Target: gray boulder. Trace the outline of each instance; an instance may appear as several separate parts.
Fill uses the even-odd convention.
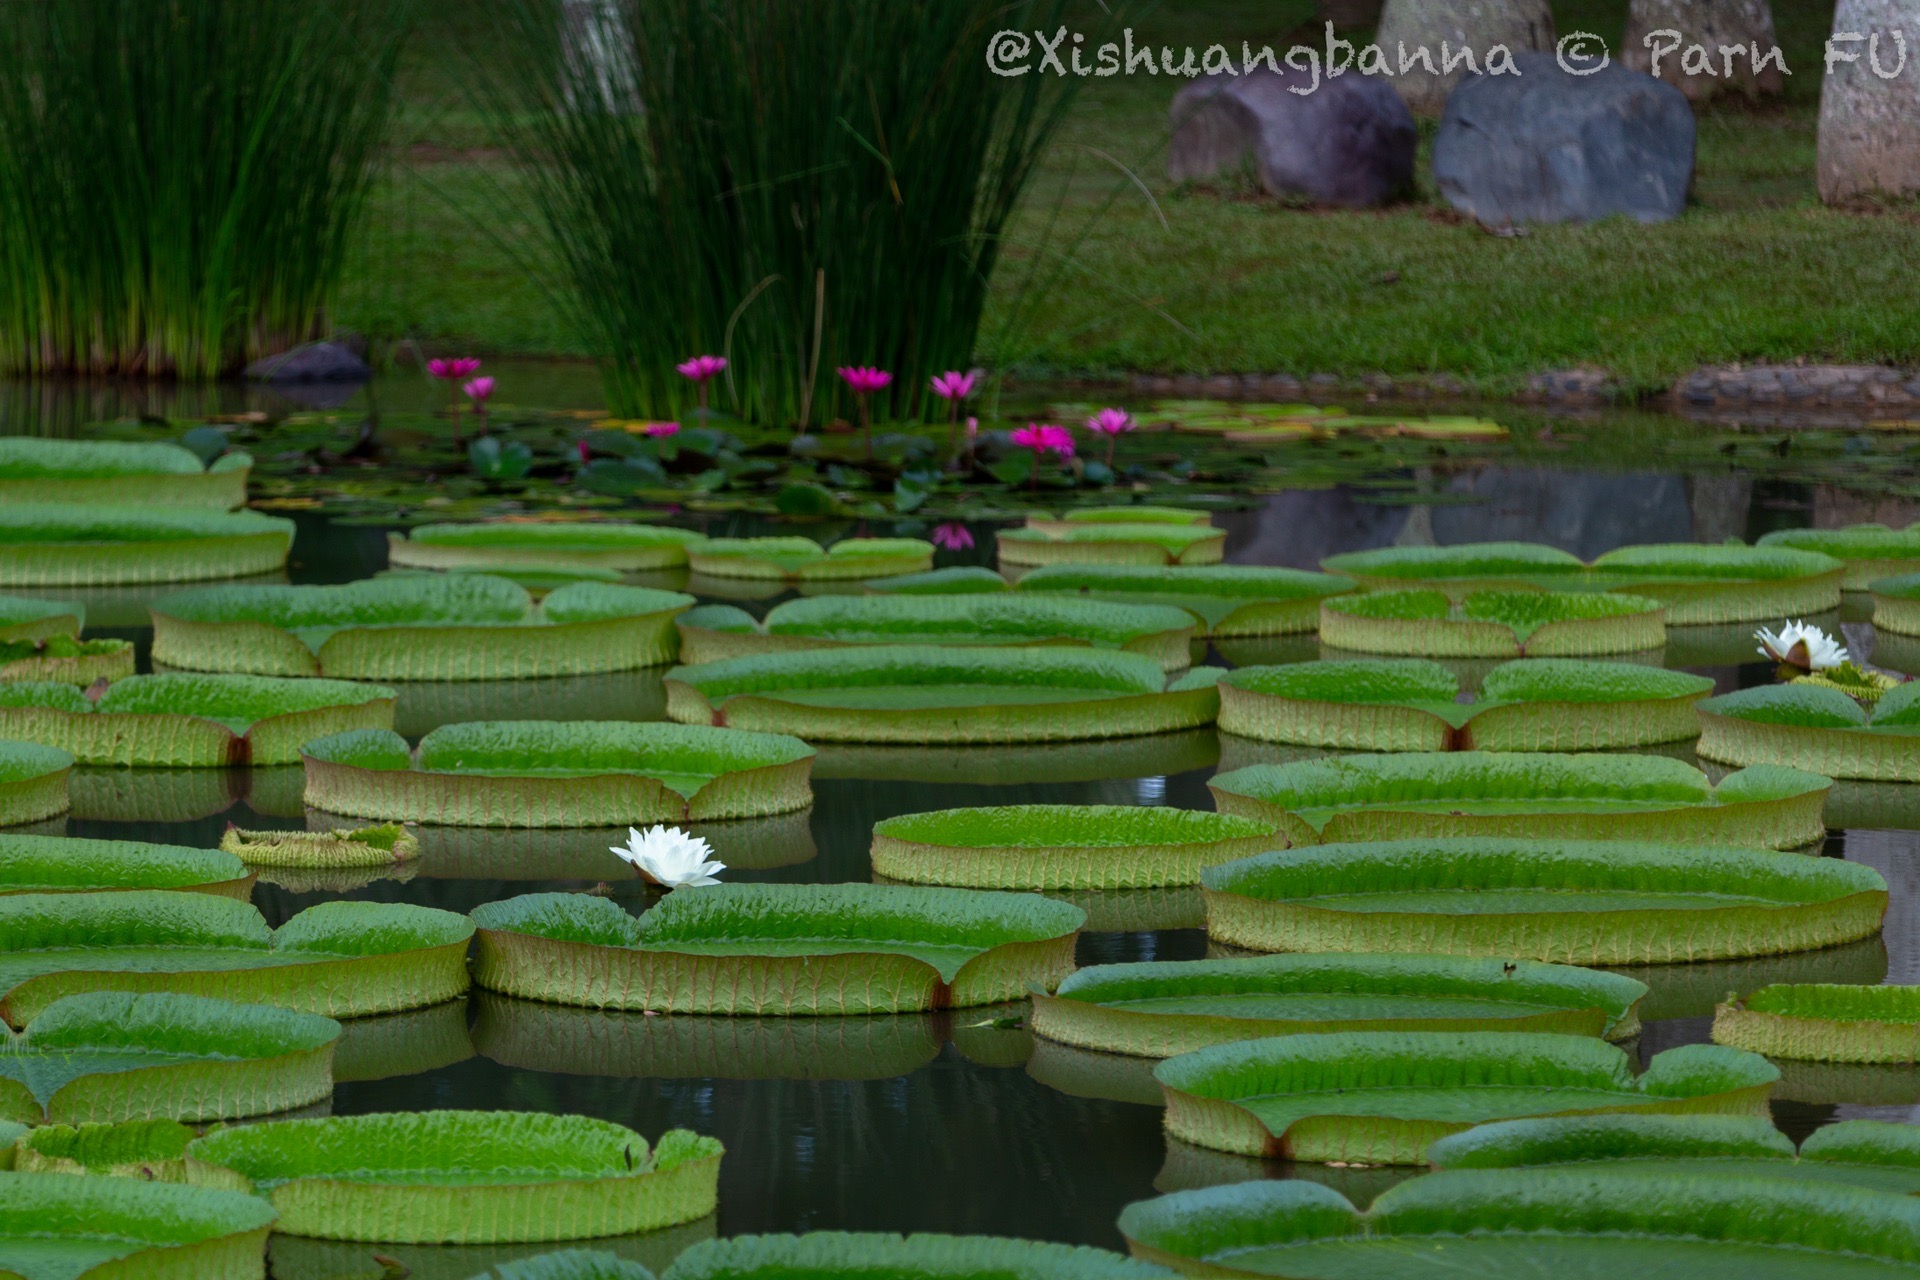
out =
[[[313,342],[251,362],[244,371],[244,376],[252,380],[276,383],[351,382],[365,381],[373,375],[366,360],[346,345],[338,342]]]
[[[1678,88],[1615,63],[1589,75],[1576,75],[1561,69],[1554,55],[1534,54],[1516,57],[1517,75],[1476,76],[1459,86],[1449,99],[1433,145],[1432,168],[1438,189],[1453,206],[1486,225],[1586,221],[1622,214],[1646,223],[1669,220],[1683,212],[1694,166],[1695,122],[1689,103]]]
[[[1411,189],[1417,140],[1413,117],[1388,82],[1352,71],[1323,80],[1309,93],[1310,77],[1290,69],[1276,72],[1262,68],[1242,76],[1214,75],[1188,84],[1176,95],[1171,110],[1172,139],[1168,159],[1169,177],[1176,182],[1208,179],[1252,165],[1264,190],[1279,197],[1302,197],[1317,203],[1358,207],[1384,203]]]
[[[1498,46],[1510,55],[1553,50],[1557,36],[1549,0],[1386,0],[1374,39],[1394,72],[1396,89],[1414,112],[1426,117],[1440,114],[1450,91],[1465,78],[1488,67]],[[1403,58],[1411,64],[1405,74],[1398,71]],[[1471,63],[1460,59],[1463,49],[1471,53]],[[1418,61],[1423,50],[1428,61]]]
[[[1821,199],[1831,204],[1871,195],[1906,196],[1920,191],[1920,77],[1920,3],[1915,0],[1838,0],[1833,26],[1835,54],[1856,54],[1857,61],[1839,60],[1823,79],[1817,138],[1817,185]],[[1896,30],[1905,33],[1905,62],[1893,37]],[[1839,37],[1849,34],[1868,38],[1843,42]],[[1878,72],[1872,58],[1877,51]]]

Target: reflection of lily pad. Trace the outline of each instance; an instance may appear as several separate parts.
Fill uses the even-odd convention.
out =
[[[1785,624],[1786,618],[1767,618],[1758,623],[1749,621],[1712,625],[1669,626],[1667,633],[1666,663],[1675,668],[1721,667],[1766,662],[1755,637],[1757,626],[1763,625],[1776,630]],[[1840,633],[1840,615],[1832,609],[1803,618],[1807,624],[1836,635]],[[1876,645],[1874,660],[1879,665],[1881,656]]]
[[[414,751],[393,732],[364,730],[328,736],[305,744],[306,802],[313,807],[377,820],[488,827],[598,826],[755,816],[794,810],[809,806],[812,749],[795,737],[695,726],[609,722],[508,721],[446,725],[424,736]]]
[[[1101,1099],[1158,1107],[1164,1106],[1163,1091],[1152,1073],[1158,1060],[1083,1048],[1037,1036],[1027,1067],[1028,1073],[1039,1082],[1070,1096]]]
[[[1044,525],[1001,530],[995,535],[1000,565],[1020,567],[1067,565],[1206,566],[1222,561],[1226,530],[1188,524],[1142,523],[1080,523],[1052,522]]]
[[[247,769],[167,768],[134,768],[102,766],[84,766],[74,769],[69,782],[74,817],[80,820],[149,823],[190,822],[224,812],[246,796],[249,780]]]
[[[629,827],[567,828],[492,828],[429,826],[417,830],[422,850],[418,865],[422,876],[433,879],[622,881],[634,878],[634,867],[611,853],[611,847],[627,843]],[[811,833],[810,808],[782,814],[686,825],[690,834],[707,837],[717,855],[730,869],[761,870],[804,863],[818,854]],[[318,810],[309,811],[309,821],[322,825],[344,820]]]
[[[151,626],[150,606],[158,598],[179,591],[177,584],[165,582],[119,586],[35,587],[34,592],[37,598],[70,603],[83,611],[87,625],[95,629],[137,629]],[[267,572],[230,578],[218,584],[238,586],[286,584],[289,577],[283,568]],[[165,664],[155,664],[153,671],[167,671]]]
[[[534,894],[482,905],[472,913],[480,938],[475,980],[502,993],[592,1007],[695,1013],[825,1015],[901,1012],[1017,1000],[1035,985],[1050,989],[1072,969],[1075,939],[1085,913],[1035,895],[897,886],[725,884],[674,891],[636,920],[613,901],[588,895]]]
[[[1038,1241],[981,1236],[950,1236],[926,1233],[909,1236],[815,1231],[804,1235],[737,1236],[711,1241],[688,1250],[664,1280],[739,1280],[744,1277],[779,1277],[783,1280],[840,1280],[844,1277],[936,1277],[951,1280],[1144,1280],[1161,1274],[1158,1269],[1099,1249]]]
[[[1911,1107],[1920,1104],[1920,1066],[1906,1063],[1836,1063],[1781,1058],[1776,1064],[1782,1075],[1774,1097],[1786,1101],[1823,1105],[1887,1106]]]
[[[638,670],[506,680],[444,681],[411,681],[394,684],[398,695],[393,728],[403,736],[414,739],[446,724],[496,720],[548,719],[566,721],[612,720],[642,722],[665,718],[664,667],[651,667]]]
[[[832,743],[819,745],[814,774],[815,778],[990,785],[1085,782],[1173,774],[1211,768],[1220,758],[1220,740],[1211,727],[1104,741],[967,746],[903,745]]]
[[[476,1052],[468,1031],[468,1011],[466,1001],[452,1000],[422,1008],[344,1020],[340,1024],[342,1033],[334,1053],[333,1076],[337,1082],[378,1080],[429,1072],[470,1059]]]
[[[1844,780],[1835,782],[1824,809],[1826,823],[1835,830],[1920,830],[1920,788],[1910,783],[1876,782]]]
[[[406,884],[418,875],[418,862],[409,861],[375,866],[347,867],[301,867],[297,866],[263,867],[258,870],[258,882],[277,887],[293,894],[321,894],[346,895],[380,882]]]
[[[803,1079],[883,1079],[906,1075],[932,1062],[941,1046],[941,1015],[930,1013],[798,1018],[684,1014],[650,1015],[632,1011],[580,1008],[512,998],[483,991],[477,998],[474,1037],[479,1053],[515,1069],[583,1075],[644,1078]]]
[[[391,1259],[404,1268],[408,1280],[492,1280],[492,1268],[554,1253],[558,1247],[552,1243],[438,1245],[403,1242],[349,1242],[276,1234],[271,1241],[272,1276],[277,1280],[374,1280],[387,1270],[381,1259]],[[687,1248],[716,1236],[717,1214],[709,1214],[695,1221],[638,1234],[580,1240],[565,1247],[608,1253],[643,1265],[657,1277]]]
[[[1205,910],[1203,897],[1198,885],[1164,887],[1075,890],[1047,890],[1045,896],[1085,910],[1088,918],[1084,929],[1088,932],[1142,932],[1205,927]]]
[[[1732,995],[1775,983],[1826,981],[1853,983],[1879,983],[1886,979],[1889,959],[1883,938],[1877,934],[1837,946],[1785,954],[1666,964],[1634,965],[1608,964],[1606,970],[1642,981],[1650,989],[1640,1004],[1640,1017],[1645,1021],[1709,1017],[1717,1004]]]
[[[824,548],[809,538],[789,536],[740,539],[725,538],[713,539],[688,547],[688,560],[695,575],[780,581],[860,580],[927,571],[932,567],[933,545],[922,540],[849,538]]]

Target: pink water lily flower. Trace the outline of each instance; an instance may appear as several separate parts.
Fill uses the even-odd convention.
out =
[[[956,551],[972,549],[975,545],[975,540],[969,529],[963,524],[956,522],[938,524],[931,530],[930,539],[938,547]]]
[[[699,355],[676,365],[676,370],[683,376],[697,383],[703,383],[716,376],[727,367],[728,361],[723,357],[711,355]]]
[[[657,438],[671,436],[677,434],[680,429],[680,423],[671,421],[646,423],[642,428],[642,432],[645,436]]]
[[[482,362],[479,358],[462,357],[458,358],[437,358],[429,361],[426,367],[431,377],[452,382],[465,378],[474,373],[481,367]]]
[[[466,382],[461,389],[474,403],[477,408],[483,406],[493,393],[496,380],[492,377],[479,377]]]
[[[1014,430],[1010,437],[1013,443],[1032,449],[1037,453],[1052,452],[1063,458],[1073,457],[1076,445],[1069,430],[1056,424],[1030,424],[1026,427]]]
[[[869,398],[872,393],[882,390],[891,384],[893,374],[875,367],[838,367],[837,372],[855,395],[862,423],[865,446],[865,457],[870,463],[873,457]]]
[[[1106,436],[1108,442],[1106,462],[1110,470],[1113,464],[1115,443],[1119,434],[1133,431],[1136,425],[1130,414],[1116,406],[1102,409],[1084,424],[1090,431]]]
[[[931,390],[944,399],[955,402],[963,400],[971,395],[977,383],[978,375],[971,372],[950,371],[933,377],[931,381]]]

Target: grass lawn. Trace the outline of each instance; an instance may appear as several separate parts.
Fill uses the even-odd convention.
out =
[[[1127,372],[1452,373],[1490,394],[1514,390],[1535,372],[1577,366],[1603,367],[1630,388],[1660,388],[1699,364],[1796,359],[1914,364],[1920,356],[1920,316],[1910,274],[1920,258],[1920,205],[1829,211],[1815,197],[1814,162],[1822,44],[1831,26],[1831,0],[1775,0],[1774,16],[1791,75],[1784,100],[1753,106],[1738,98],[1701,107],[1693,207],[1675,223],[1536,227],[1523,237],[1497,237],[1454,217],[1433,189],[1426,155],[1433,125],[1423,125],[1418,199],[1380,212],[1325,212],[1232,193],[1177,191],[1164,178],[1167,107],[1179,83],[1147,75],[1088,81],[1011,231],[981,347],[984,361],[1042,375]],[[541,232],[460,91],[460,70],[427,31],[411,63],[398,147],[336,315],[339,324],[389,340],[497,353],[588,355],[543,284]],[[1320,42],[1304,0],[1166,0],[1135,32],[1157,45]],[[1618,52],[1626,0],[1565,0],[1554,7],[1560,32],[1594,31]]]

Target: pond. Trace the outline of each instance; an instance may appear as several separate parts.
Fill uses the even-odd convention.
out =
[[[1139,1064],[1033,1044],[1016,1007],[854,1020],[660,1018],[539,1005],[476,991],[464,1006],[397,1016],[360,1028],[362,1077],[337,1084],[334,1113],[461,1108],[579,1112],[653,1134],[682,1125],[725,1141],[718,1220],[629,1248],[653,1263],[701,1234],[832,1229],[988,1233],[1121,1247],[1113,1220],[1123,1204],[1164,1191],[1252,1177],[1314,1176],[1362,1200],[1409,1173],[1268,1165],[1169,1145]],[[1374,547],[1511,538],[1549,543],[1589,558],[1623,543],[1751,538],[1770,528],[1888,515],[1890,500],[1719,468],[1690,475],[1661,459],[1594,470],[1498,460],[1405,476],[1428,500],[1381,502],[1379,492],[1344,485],[1273,492],[1221,515],[1229,562],[1313,567],[1327,554]],[[809,815],[708,830],[731,880],[832,883],[868,880],[871,826],[889,816],[944,807],[1037,802],[1212,806],[1205,782],[1217,771],[1257,758],[1257,748],[1207,730],[1153,739],[1007,750],[912,748],[822,751]],[[1638,1056],[1707,1039],[1714,1001],[1769,981],[1920,982],[1920,833],[1920,806],[1902,802],[1898,788],[1853,785],[1829,808],[1825,856],[1867,863],[1886,876],[1893,898],[1882,939],[1800,956],[1636,972],[1653,987]],[[443,837],[405,879],[260,884],[254,899],[275,925],[313,903],[341,896],[466,910],[516,894],[613,884],[613,897],[638,911],[647,895],[605,848],[612,832]],[[78,785],[68,834],[215,846],[226,826],[302,828],[297,773],[246,779],[183,773],[152,778],[136,791],[106,770]],[[413,737],[442,722],[498,717],[663,719],[662,669],[619,676],[406,691],[398,716]],[[1790,1066],[1774,1115],[1793,1138],[1839,1118],[1909,1119],[1920,1106],[1920,1070]],[[385,527],[301,512],[290,575],[294,582],[352,581],[385,568]],[[1208,953],[1196,896],[1156,904],[1156,928],[1083,934],[1079,963],[1198,958]],[[1711,676],[1721,693],[1772,679],[1745,626],[1674,632],[1666,662]],[[366,1245],[285,1245],[276,1275],[327,1276],[370,1266]],[[147,670],[142,590],[93,593],[94,633],[136,638]],[[1875,654],[1872,626],[1849,615],[1814,620],[1843,633],[1857,656],[1909,671],[1920,665],[1898,649]],[[736,512],[705,518],[710,534],[764,534],[773,522]],[[1231,656],[1286,662],[1317,656],[1311,641]],[[990,563],[991,529],[979,525],[976,550],[948,560]],[[421,1273],[428,1249],[393,1252]],[[733,602],[759,614],[783,597]]]

